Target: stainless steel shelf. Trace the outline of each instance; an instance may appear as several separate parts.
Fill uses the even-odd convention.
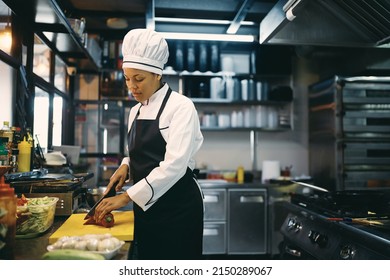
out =
[[[55,53],[62,58],[67,65],[74,66],[83,71],[97,71],[100,67],[100,57],[93,57],[82,42],[80,37],[76,34],[58,4],[53,0],[38,0],[34,1],[14,0],[4,0],[4,3],[18,16],[25,21],[25,24],[33,26],[33,30],[42,41]]]
[[[286,128],[271,128],[251,127],[201,127],[201,130],[204,131],[226,132],[247,132],[252,131],[271,132],[279,132],[290,131],[291,129],[290,127]]]

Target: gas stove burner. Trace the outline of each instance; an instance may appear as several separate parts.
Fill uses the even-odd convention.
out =
[[[321,193],[317,193],[308,195],[296,194],[291,194],[291,201],[292,203],[306,208],[326,216],[335,217],[365,218],[369,217],[390,216],[390,190],[352,190]]]

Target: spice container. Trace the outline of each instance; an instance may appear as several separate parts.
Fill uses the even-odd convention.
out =
[[[9,140],[6,142],[11,142],[12,144],[13,138],[13,132],[9,126],[9,122],[8,121],[4,121],[3,124],[3,126],[0,131],[0,137],[5,137]]]
[[[14,251],[13,251],[15,239],[16,229],[16,197],[14,193],[14,189],[10,187],[10,185],[5,183],[4,176],[3,176],[12,166],[0,166],[0,259],[5,259],[7,260],[14,259]]]

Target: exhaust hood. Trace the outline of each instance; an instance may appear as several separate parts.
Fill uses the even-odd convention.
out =
[[[260,44],[314,45],[325,46],[356,47],[389,47],[390,37],[390,0],[279,0],[266,16],[260,24],[259,40]]]

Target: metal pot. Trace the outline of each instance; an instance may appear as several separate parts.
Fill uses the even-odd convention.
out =
[[[103,194],[106,189],[106,187],[98,187],[94,188],[90,188],[87,190],[86,197],[87,202],[90,207],[92,207],[97,202],[98,202],[101,197],[103,197]]]

